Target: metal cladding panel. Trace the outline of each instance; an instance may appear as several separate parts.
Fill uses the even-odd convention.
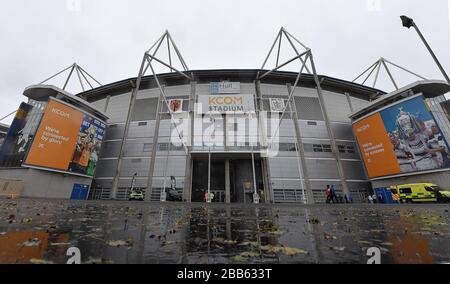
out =
[[[335,139],[350,140],[355,141],[355,136],[354,138],[353,130],[351,124],[335,123],[331,123],[331,126]]]
[[[365,173],[362,162],[360,161],[342,161],[343,166],[346,177],[346,179],[355,180],[366,180],[368,179]]]
[[[277,85],[265,84],[261,84],[261,92],[263,96],[268,96],[266,97],[275,96],[279,96],[288,97],[289,93],[288,94],[288,89],[286,85]]]
[[[119,156],[121,141],[109,141],[103,143],[102,148],[100,154],[100,158],[115,158]]]
[[[120,178],[119,181],[119,188],[131,188],[132,180],[132,178]],[[134,187],[136,188],[146,188],[147,184],[147,180],[146,178],[142,179],[143,178],[139,178],[135,179]]]
[[[277,179],[273,179],[272,182],[272,188],[277,189],[283,189],[298,190],[303,188],[304,184],[305,183],[301,180],[300,179],[296,180],[287,180]]]
[[[100,99],[102,100],[95,101],[90,104],[98,109],[103,111],[105,108],[107,99]]]
[[[281,124],[280,128],[279,129],[279,136],[284,137],[295,137],[295,130],[293,121],[290,119],[284,119]],[[274,132],[276,130],[275,128]]]
[[[319,160],[321,159],[311,160],[310,159],[306,161],[308,169],[309,177],[312,179],[339,179],[339,175],[337,167],[337,163],[336,160]]]
[[[137,100],[144,99],[155,98],[159,98],[161,93],[159,89],[160,88],[152,88],[154,89],[149,89],[141,90],[137,93],[136,98]]]
[[[108,177],[114,177],[114,176],[116,172],[118,161],[117,159],[114,159],[110,160],[99,160],[97,165],[97,169],[95,174],[95,178]]]
[[[177,131],[173,125],[171,127],[172,121],[170,120],[161,120],[160,122],[159,137],[171,137],[172,132],[175,133]]]
[[[314,138],[325,139],[329,139],[328,132],[324,121],[306,121],[301,120],[299,123],[300,132],[301,132],[303,138]]]
[[[180,177],[185,176],[186,157],[182,156],[170,156],[168,160],[168,165],[167,162],[167,158],[165,157],[157,158],[155,161],[155,169],[153,175],[155,177],[164,177],[166,172],[166,176],[173,176]],[[166,170],[167,167],[167,172]]]
[[[295,101],[298,115],[299,119],[306,120],[314,120],[323,121],[324,117],[321,109],[319,101],[317,98],[307,97],[295,97]]]
[[[256,92],[255,85],[253,84],[241,84],[241,94],[255,94]]]
[[[108,123],[110,123],[125,122],[127,118],[129,105],[130,103],[131,98],[131,94],[127,92],[127,94],[116,96],[111,97],[109,102],[108,105],[106,113],[109,118]]]
[[[292,158],[273,158],[269,159],[269,164],[271,176],[273,178],[300,178],[299,165],[299,164],[296,157]]]
[[[132,177],[136,172],[138,177],[144,177],[148,176],[149,167],[150,165],[150,159],[134,158],[132,159],[123,159],[122,161],[122,165],[120,171],[120,177]]]
[[[156,120],[156,115],[158,102],[158,98],[149,98],[147,99],[140,99],[136,100],[133,111],[131,120],[134,121],[141,121]]]
[[[341,122],[346,122],[350,123],[351,121],[349,117],[348,117],[351,112],[350,106],[346,96],[341,94],[324,91],[324,97],[325,105],[330,121]]]
[[[122,139],[124,135],[125,127],[125,125],[123,124],[112,124],[114,125],[109,125],[106,130],[105,141],[109,140]]]
[[[196,87],[196,95],[210,95],[210,84],[197,84]]]
[[[151,201],[159,201],[160,191],[164,186],[164,179],[166,182],[165,184],[166,188],[170,188],[171,182],[171,177],[169,176],[165,178],[163,177],[154,177],[153,180],[153,184],[152,189],[153,187],[153,193],[157,193],[158,197],[158,199]],[[185,183],[185,179],[184,176],[175,176],[176,180],[176,188],[178,189],[183,188]]]
[[[191,86],[189,85],[178,85],[180,86],[175,86],[165,87],[164,90],[166,97],[181,97],[179,96],[185,97],[189,97],[191,90]]]
[[[124,157],[149,157],[151,156],[152,146],[152,139],[137,139],[135,140],[127,140],[125,144],[124,153]]]
[[[365,100],[360,99],[353,97],[350,98],[352,104],[353,110],[356,111],[357,111],[364,108],[364,107],[368,106],[370,102],[369,102]]]
[[[154,135],[156,122],[154,121],[148,121],[142,122],[134,122],[130,123],[130,127],[128,133],[128,138],[152,138]]]
[[[112,187],[113,179],[96,179],[95,182],[96,188],[110,188]]]

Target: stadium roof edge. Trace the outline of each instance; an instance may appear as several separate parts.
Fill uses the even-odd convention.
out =
[[[338,90],[342,92],[348,92],[353,96],[361,98],[370,101],[376,99],[380,96],[386,94],[386,92],[366,86],[344,80],[322,75],[318,75],[322,84],[322,88],[326,90]],[[257,76],[258,72],[264,72],[269,70],[251,69],[209,69],[204,70],[195,70],[184,72],[189,74],[193,74],[196,80],[205,81],[219,77],[224,80],[227,78],[230,80],[235,80],[239,79],[242,82],[248,81],[249,83],[255,81]],[[101,97],[106,96],[117,91],[131,90],[132,84],[138,78],[134,77],[118,81],[105,85],[78,94],[76,95],[89,101],[96,97]],[[292,79],[294,81],[298,73],[285,71],[277,71],[272,73],[263,80],[263,82],[269,81],[275,85],[278,80],[287,80]],[[178,73],[174,72],[172,73],[165,73],[157,74],[159,80],[164,83],[166,81],[176,81],[178,85],[180,81],[190,82]],[[314,77],[310,74],[302,74],[300,84],[314,84]],[[153,79],[153,75],[143,77],[143,87],[147,88]]]
[[[23,95],[31,99],[38,101],[47,101],[51,97],[58,97],[58,95],[62,95],[64,98],[68,99],[72,102],[78,104],[84,108],[100,118],[105,120],[109,118],[105,113],[94,106],[88,102],[84,101],[78,96],[76,96],[70,93],[55,86],[51,85],[32,85],[24,89]]]

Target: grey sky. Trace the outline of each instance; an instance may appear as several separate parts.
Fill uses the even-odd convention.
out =
[[[380,0],[380,9],[376,8],[378,0],[231,0],[224,1],[206,0],[149,0],[80,0],[81,10],[73,11],[67,3],[78,0],[15,0],[2,3],[0,11],[0,36],[2,44],[0,55],[0,93],[1,99],[0,116],[12,112],[25,98],[21,95],[25,87],[39,82],[74,62],[78,63],[104,84],[131,77],[136,76],[143,53],[168,28],[191,69],[240,68],[259,68],[281,26],[312,48],[319,74],[351,80],[381,56],[410,69],[428,78],[442,79],[442,76],[415,32],[401,27],[399,16],[403,13],[414,18],[446,69],[450,74],[450,0]],[[416,80],[400,72],[395,72],[402,85]],[[389,91],[392,87],[383,73],[383,83],[378,86]],[[67,90],[77,92],[77,88],[73,86]]]

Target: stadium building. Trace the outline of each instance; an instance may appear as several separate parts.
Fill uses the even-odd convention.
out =
[[[93,105],[102,110],[109,116],[108,126],[92,189],[92,196],[126,198],[135,173],[137,173],[136,186],[146,190],[151,182],[150,200],[159,200],[165,182],[167,189],[171,183],[170,177],[175,177],[177,190],[183,193],[184,201],[203,201],[204,192],[208,187],[208,160],[211,155],[210,188],[221,201],[226,201],[228,189],[231,202],[245,202],[245,192],[252,193],[254,185],[252,159],[253,153],[257,188],[263,191],[266,202],[301,202],[306,191],[305,184],[309,183],[315,200],[323,202],[325,186],[333,183],[341,192],[344,184],[355,197],[370,188],[352,131],[349,115],[353,110],[366,106],[378,91],[363,86],[320,75],[325,107],[321,108],[313,77],[304,75],[293,99],[292,109],[281,123],[279,131],[279,154],[273,157],[262,157],[258,146],[252,147],[245,136],[241,143],[226,144],[226,139],[230,131],[248,133],[249,125],[228,120],[225,113],[212,123],[217,129],[223,129],[221,136],[215,138],[220,142],[211,147],[205,142],[194,143],[187,154],[182,147],[171,145],[172,132],[169,112],[152,76],[142,78],[142,87],[136,97],[131,118],[127,119],[134,79],[126,80],[86,92],[80,95]],[[235,87],[234,95],[249,94],[251,103],[259,102],[262,110],[270,113],[270,99],[279,98],[286,101],[289,95],[289,89],[298,74],[286,72],[274,72],[263,81],[254,82],[259,70],[208,70],[189,72],[196,78],[192,83],[176,73],[158,75],[164,87],[165,94],[169,100],[180,100],[184,112],[191,116],[197,115],[191,103],[198,101],[199,96],[219,96],[210,92],[220,81]],[[338,147],[339,161],[332,151],[332,138]],[[118,188],[113,191],[114,180],[118,178]],[[302,143],[304,153],[300,154],[298,143]],[[343,170],[343,177],[339,173],[338,162]],[[128,136],[123,136],[129,123]],[[210,126],[205,122],[201,131]],[[124,148],[122,157],[120,151],[122,143]],[[307,169],[301,169],[304,163]]]
[[[186,202],[265,203],[321,203],[325,201],[325,187],[333,184],[341,197],[352,197],[355,202],[362,201],[371,188],[372,177],[354,134],[354,125],[382,101],[394,97],[380,90],[360,84],[317,74],[312,51],[286,31],[281,29],[262,67],[257,69],[190,70],[167,31],[145,54],[137,77],[86,90],[76,96],[83,105],[82,111],[92,119],[76,120],[74,139],[64,140],[69,147],[67,160],[60,168],[50,165],[42,165],[39,160],[29,158],[32,148],[27,150],[21,166],[62,175],[87,178],[82,184],[89,188],[88,199],[127,199],[132,188],[145,191],[145,199],[151,201],[181,200]],[[284,37],[295,52],[293,59],[280,63],[280,44]],[[70,73],[77,73],[83,87],[82,78],[92,77],[79,66],[73,65]],[[64,198],[76,198],[75,186],[79,192],[80,181],[73,181],[73,192],[68,185]],[[0,177],[7,178],[14,170],[2,163]],[[168,59],[164,60],[156,54],[167,41]],[[299,72],[288,72],[281,69],[292,63],[299,63]],[[49,124],[40,122],[30,137],[40,139],[39,130]],[[155,73],[155,63],[168,68],[169,73]],[[274,68],[267,68],[270,59],[276,57]],[[61,193],[53,195],[47,191],[45,197],[61,197]],[[45,99],[42,106],[44,110],[51,99]],[[174,67],[177,58],[181,68]],[[64,141],[55,147],[66,147]],[[418,93],[424,90],[412,88]],[[59,93],[64,94],[65,85]],[[399,90],[398,97],[405,93]],[[48,109],[43,114],[45,120]]]

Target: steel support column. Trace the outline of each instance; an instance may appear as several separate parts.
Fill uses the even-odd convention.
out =
[[[194,123],[193,123],[195,107],[196,100],[195,95],[196,97],[196,82],[191,82],[191,88],[188,113],[189,117],[189,123],[188,146],[188,152],[186,158],[186,162],[185,181],[183,193],[183,200],[186,202],[191,202],[192,190],[192,178],[193,164],[191,150],[192,152],[192,145],[194,129]]]
[[[346,91],[345,95],[347,99],[350,109],[350,110],[353,114],[354,110],[353,103],[352,103],[350,94],[347,92]]]
[[[303,177],[304,183],[304,187],[303,187],[306,191],[306,198],[307,204],[314,204],[315,202],[314,198],[306,161],[303,140],[299,125],[299,120],[294,97],[292,97],[291,101],[288,102],[293,114],[292,120],[293,120],[298,148],[298,153],[300,157],[301,166],[301,170]],[[292,93],[292,87],[289,83],[287,86],[289,94]]]
[[[321,85],[316,69],[312,53],[310,53],[310,61],[313,73],[319,100],[321,106],[325,121],[327,130],[331,141],[333,154],[337,162],[339,176],[342,184],[343,193],[348,196],[350,193],[345,176],[344,170],[340,156],[339,150],[336,142],[334,134],[332,130],[325,102]]]
[[[212,202],[211,197],[211,152],[209,148],[208,159],[208,182],[207,195],[208,193],[206,200],[207,203],[211,203]]]
[[[254,195],[253,199],[258,194],[257,190],[256,175],[255,158],[253,148],[252,149],[251,157],[252,163],[252,171],[253,183],[254,191]],[[253,200],[253,203],[255,203],[255,200]]]
[[[260,80],[255,80],[255,86],[257,107],[258,127],[258,131],[259,143],[262,147],[267,145],[266,137],[267,137],[266,129],[263,126],[262,116],[261,115],[264,111],[261,88],[261,84]],[[261,157],[263,170],[264,194],[265,192],[265,202],[272,203],[274,202],[273,193],[270,175],[269,163],[270,163],[269,159],[265,157]]]
[[[136,85],[132,90],[131,95],[128,111],[125,127],[124,134],[122,139],[119,153],[118,162],[113,182],[112,189],[110,195],[110,199],[116,199],[116,195],[118,190],[119,179],[121,166],[124,153],[126,140],[128,136],[131,119],[133,112],[135,102],[138,90],[136,86],[140,86],[140,83],[142,79],[142,72],[143,72],[146,60],[144,55],[141,65],[139,73],[137,78]]]
[[[228,160],[225,160],[225,187],[226,203],[229,204],[231,203],[231,197],[230,172],[230,160],[226,159]]]
[[[163,100],[163,95],[161,91],[160,94],[158,101],[157,110],[157,115],[155,123],[155,129],[153,138],[152,149],[152,154],[149,167],[146,194],[145,200],[150,201],[151,199],[152,190],[153,184],[153,178],[154,170],[156,159],[156,154],[158,150],[159,131],[160,127],[161,115]]]

